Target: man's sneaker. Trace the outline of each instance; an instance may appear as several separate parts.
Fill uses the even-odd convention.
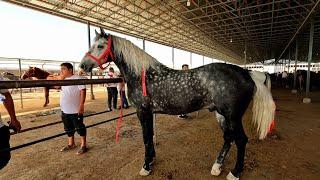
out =
[[[59,151],[62,152],[63,152],[71,150],[75,148],[77,146],[75,145],[68,145],[64,147]]]

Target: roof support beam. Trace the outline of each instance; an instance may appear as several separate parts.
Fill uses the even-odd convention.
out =
[[[309,18],[310,16],[313,12],[320,2],[320,0],[317,0],[317,1],[314,5],[312,9],[311,9],[309,13],[305,19],[293,35],[289,42],[287,44],[284,49],[280,55],[277,60],[279,60],[285,52],[291,43],[295,38],[297,34],[298,34],[301,29],[305,24]]]

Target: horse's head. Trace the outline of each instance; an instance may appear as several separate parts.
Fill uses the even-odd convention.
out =
[[[7,79],[8,80],[18,80],[19,78],[20,77],[16,76],[12,73],[6,72],[2,72],[1,74],[3,78]]]
[[[24,73],[21,78],[24,79],[33,78],[31,77],[36,77],[38,79],[46,79],[46,78],[49,74],[49,73],[45,71],[40,69],[41,68],[33,67],[29,67],[29,69],[25,72]]]
[[[91,46],[89,50],[85,55],[79,65],[80,68],[86,72],[90,72],[93,68],[100,66],[102,69],[102,64],[113,61],[114,60],[114,56],[112,48],[112,42],[111,35],[106,34],[102,28],[100,28],[101,33],[96,32],[95,30],[96,36],[93,45]]]
[[[27,79],[33,77],[35,77],[36,67],[30,67],[29,65],[29,69],[26,71],[24,73],[21,78],[23,79]]]

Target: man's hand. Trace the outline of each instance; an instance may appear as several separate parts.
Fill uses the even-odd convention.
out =
[[[83,116],[84,112],[84,105],[82,104],[80,104],[78,112],[79,116],[81,113]]]
[[[21,128],[21,125],[19,121],[15,119],[14,121],[13,118],[10,122],[9,127],[11,127],[15,130],[13,131],[20,132]]]
[[[83,116],[84,111],[84,107],[86,96],[86,89],[82,89],[81,91],[80,89],[80,105],[78,111],[79,116],[81,113]]]

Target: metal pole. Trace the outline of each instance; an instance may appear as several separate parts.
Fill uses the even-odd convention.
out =
[[[76,69],[75,68],[75,62],[73,62],[73,71],[74,73]]]
[[[247,60],[247,44],[245,41],[245,49],[244,54],[245,56],[244,61],[244,68],[246,68]]]
[[[88,34],[88,44],[89,48],[88,48],[89,50],[91,46],[91,42],[90,27],[90,22],[87,22]],[[93,92],[93,84],[91,84],[90,87],[90,96],[91,100],[94,100],[95,98]],[[92,70],[90,73],[90,79],[92,79],[93,73],[92,75]]]
[[[86,79],[64,80],[39,80],[35,81],[25,80],[20,80],[16,81],[14,80],[2,81],[0,79],[0,89],[4,89],[21,88],[40,87],[55,86],[68,86],[75,85],[94,84],[98,84],[113,83],[117,83],[122,82],[122,78],[111,78],[107,79],[92,79],[94,80]]]
[[[277,61],[275,59],[274,64],[274,72],[277,73],[279,72],[277,72],[278,70],[277,65]]]
[[[143,37],[143,49],[145,52],[145,39]]]
[[[190,68],[192,68],[192,52],[190,52]]]
[[[297,72],[297,67],[298,53],[298,40],[296,40],[296,44],[295,55],[295,64],[294,75],[294,79],[293,92],[296,92],[297,87],[296,89],[296,82],[297,74],[296,70]]]
[[[172,58],[173,68],[174,70],[174,47],[172,45]]]
[[[19,63],[19,79],[21,79],[22,74],[21,63],[21,59],[18,59]],[[22,88],[20,88],[20,99],[21,107],[23,110],[23,101],[22,92]]]
[[[288,73],[290,73],[290,66],[291,56],[291,52],[289,48],[289,55],[287,56],[289,56],[288,60],[289,58],[288,67]]]
[[[205,64],[204,61],[204,55],[203,58],[203,66]]]
[[[310,33],[309,46],[308,61],[308,65],[307,80],[306,94],[306,98],[310,97],[309,96],[310,86],[310,66],[312,59],[312,53],[313,43],[314,27],[314,20],[313,18],[311,22]]]

